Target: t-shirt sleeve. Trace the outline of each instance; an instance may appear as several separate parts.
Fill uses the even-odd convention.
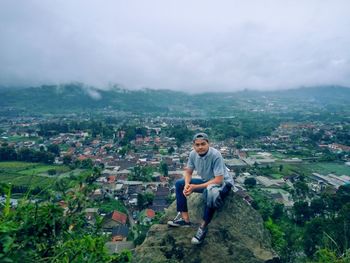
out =
[[[224,163],[224,161],[221,155],[219,155],[214,159],[213,166],[213,171],[215,176],[223,176],[225,175],[225,171],[226,167]]]
[[[195,168],[194,159],[194,155],[192,151],[189,156],[187,164],[187,168],[191,169],[193,171]]]

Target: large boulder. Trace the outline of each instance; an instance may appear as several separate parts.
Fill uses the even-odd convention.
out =
[[[206,238],[202,244],[198,246],[192,245],[190,241],[197,229],[201,220],[203,209],[203,202],[202,195],[194,193],[188,199],[188,205],[190,213],[191,221],[195,223],[193,227],[187,228],[178,228],[168,227],[166,222],[176,216],[176,206],[175,202],[168,208],[165,215],[162,219],[160,224],[153,225],[150,229],[145,240],[142,245],[138,246],[135,251],[134,262],[170,262],[197,263],[201,262],[222,263],[226,262],[245,263],[280,262],[278,257],[271,247],[271,240],[268,231],[264,228],[263,221],[259,213],[256,211],[239,196],[232,193],[227,198],[224,205],[215,215],[209,226],[209,230]]]

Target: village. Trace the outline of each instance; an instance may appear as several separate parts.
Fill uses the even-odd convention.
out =
[[[143,240],[149,226],[155,223],[175,198],[174,189],[174,182],[183,176],[183,169],[192,148],[189,135],[185,143],[180,143],[175,137],[167,136],[164,130],[174,127],[179,120],[154,118],[135,122],[138,128],[132,136],[127,138],[128,132],[121,127],[112,127],[113,133],[109,137],[97,132],[93,137],[90,129],[65,132],[54,132],[48,136],[40,135],[39,125],[46,122],[45,118],[30,117],[32,118],[14,118],[1,122],[0,140],[2,144],[17,150],[25,148],[35,151],[46,151],[50,148],[58,150],[52,165],[70,165],[85,164],[86,168],[99,167],[99,174],[95,182],[95,190],[88,195],[90,203],[96,205],[85,208],[86,221],[94,226],[97,217],[103,218],[102,223],[103,232],[109,236],[108,248],[111,253],[117,253],[125,249],[132,249]],[[341,185],[350,184],[350,147],[339,143],[329,143],[323,138],[332,137],[344,124],[329,125],[319,122],[312,123],[283,123],[269,136],[263,136],[257,139],[244,141],[240,139],[227,139],[223,141],[211,140],[211,146],[220,150],[227,166],[235,179],[234,192],[250,204],[254,201],[249,192],[252,188],[261,190],[275,202],[282,204],[287,209],[292,208],[301,190],[300,177],[306,177],[304,190],[309,192],[306,199],[311,201],[310,196],[318,196],[326,187],[336,191]],[[329,158],[336,163],[337,167],[342,167],[339,172],[329,171],[323,168],[317,169],[312,168],[316,164],[325,162]],[[191,120],[187,120],[183,123],[190,133],[207,130]],[[101,210],[99,206],[101,202],[106,203],[120,202],[125,209]],[[323,134],[316,138],[317,147],[311,147],[312,143],[309,135],[318,136],[321,129]],[[44,176],[58,177],[65,176],[59,173],[48,173]],[[62,207],[66,208],[65,201],[58,201]]]

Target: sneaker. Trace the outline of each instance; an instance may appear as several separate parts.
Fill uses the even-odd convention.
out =
[[[168,225],[174,227],[190,227],[191,225],[191,223],[190,222],[186,222],[181,216],[181,213],[178,213],[176,217],[174,219],[167,222]]]
[[[195,235],[192,239],[191,242],[192,244],[197,245],[201,244],[203,242],[206,235],[208,231],[208,229],[206,226],[205,228],[199,227],[196,234]]]

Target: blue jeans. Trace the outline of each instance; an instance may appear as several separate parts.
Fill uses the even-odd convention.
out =
[[[180,212],[188,212],[187,201],[187,199],[183,192],[185,184],[185,180],[184,179],[180,179],[175,182],[176,191],[176,197],[177,211]],[[214,214],[216,210],[215,208],[211,208],[207,207],[206,202],[206,200],[204,200],[204,213],[202,219],[207,223],[205,224],[209,224],[212,219]],[[201,179],[196,178],[192,178],[190,182],[190,184],[200,184],[205,183],[205,181]],[[199,189],[194,191],[194,192],[203,193],[204,189],[203,187],[203,189]]]

